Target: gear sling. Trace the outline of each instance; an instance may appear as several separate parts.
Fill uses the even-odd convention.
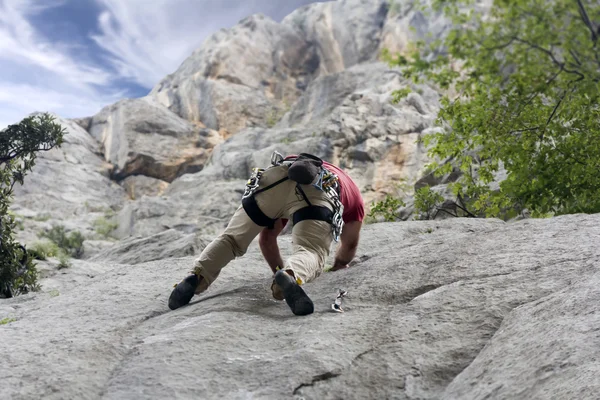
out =
[[[308,205],[295,212],[291,218],[294,225],[301,221],[310,219],[324,221],[332,225],[332,231],[335,242],[339,241],[343,226],[343,206],[340,200],[340,193],[338,177],[325,168],[321,159],[308,153],[301,153],[297,156],[284,158],[281,154],[274,152],[271,161],[272,166],[291,165],[300,160],[307,160],[318,165],[318,180],[313,185],[325,193],[328,201],[332,204],[333,211],[326,207],[313,205],[309,200],[301,186],[302,182],[297,182],[296,187]],[[255,198],[257,194],[267,191],[291,178],[287,176],[263,188],[258,189],[260,180],[264,169],[254,168],[253,173],[248,182],[242,198],[242,205],[248,216],[255,224],[273,229],[276,220],[269,217],[260,209]],[[311,182],[317,178],[316,174]]]

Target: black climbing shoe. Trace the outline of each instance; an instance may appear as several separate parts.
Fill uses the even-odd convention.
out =
[[[272,294],[273,298],[277,300],[282,301],[284,300],[284,295],[281,288],[277,283],[275,279],[273,277],[273,281],[271,287]]]
[[[175,287],[170,296],[168,304],[169,308],[173,310],[188,304],[191,300],[200,281],[198,276],[194,273],[186,278]]]
[[[295,315],[307,315],[314,312],[314,306],[311,300],[300,286],[296,282],[293,277],[283,270],[279,270],[275,275],[275,281],[281,288],[286,302]]]

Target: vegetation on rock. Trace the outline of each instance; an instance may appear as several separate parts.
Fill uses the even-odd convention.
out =
[[[24,247],[14,240],[14,231],[16,227],[14,215],[8,212],[13,193],[13,188],[17,183],[23,184],[25,175],[34,167],[38,151],[47,151],[62,144],[65,131],[48,113],[34,116],[27,117],[18,124],[11,125],[0,132],[0,295],[7,297],[38,289],[36,268]]]
[[[464,200],[470,215],[509,219],[526,209],[535,217],[573,213],[600,213],[600,54],[600,3],[591,1],[552,0],[495,0],[490,12],[480,12],[473,0],[434,0],[432,6],[434,12],[442,12],[453,21],[453,26],[445,39],[427,44],[421,42],[405,55],[385,55],[390,64],[401,67],[404,75],[416,82],[425,80],[436,84],[446,92],[437,122],[445,131],[424,135],[424,141],[433,160],[430,166],[439,176],[449,173],[455,165],[462,171],[462,176],[450,185],[452,192]],[[494,186],[498,173],[504,170],[507,177]],[[400,101],[409,91],[397,92],[394,101]]]

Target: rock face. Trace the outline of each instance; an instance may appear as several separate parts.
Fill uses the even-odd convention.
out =
[[[359,63],[374,60],[377,55],[380,32],[386,17],[386,1],[343,0],[338,2],[314,4],[298,10],[287,17],[279,24],[264,15],[254,15],[243,20],[233,28],[220,31],[208,38],[200,49],[187,59],[177,71],[167,77],[154,88],[150,95],[182,117],[191,121],[200,121],[208,127],[215,130],[224,129],[232,134],[244,128],[269,125],[301,96],[312,80],[319,76],[340,72]]]
[[[184,120],[159,104],[154,104],[148,99],[136,99],[134,100],[124,100],[105,108],[91,120],[89,131],[92,136],[103,145],[105,159],[114,166],[112,173],[114,180],[121,180],[133,175],[141,175],[170,182],[180,175],[201,170],[208,156],[207,149],[215,145],[211,140],[215,133]]]
[[[189,256],[195,255],[200,249],[205,247],[208,242],[202,239],[196,234],[184,234],[176,229],[171,229],[154,235],[146,237],[131,237],[123,240],[113,247],[102,252],[94,256],[90,261],[94,262],[108,262],[126,264],[139,264],[145,262],[150,261]]]
[[[130,199],[134,200],[143,196],[157,196],[162,194],[169,187],[169,183],[165,181],[142,175],[133,175],[127,177],[122,181],[122,185],[127,192]]]
[[[439,94],[425,85],[415,86],[404,80],[399,72],[378,61],[384,35],[387,42],[401,40],[388,31],[396,20],[418,14],[411,9],[392,15],[388,1],[343,0],[338,2],[317,3],[293,12],[279,24],[262,15],[249,17],[233,28],[219,31],[210,38],[172,74],[159,83],[148,96],[186,120],[203,124],[208,128],[221,132],[227,141],[216,146],[201,172],[184,176],[174,181],[161,198],[146,198],[132,205],[126,212],[132,216],[130,230],[132,234],[154,234],[163,229],[157,219],[166,227],[181,226],[207,230],[220,229],[238,205],[241,192],[252,167],[265,165],[274,150],[284,153],[311,152],[345,168],[358,183],[367,203],[388,194],[395,194],[398,180],[414,182],[428,159],[417,139],[432,126],[439,106]],[[410,86],[415,92],[397,105],[391,104],[392,91]],[[417,35],[425,35],[426,29],[423,25]]]
[[[67,130],[62,147],[38,154],[35,168],[27,175],[23,186],[15,185],[14,198],[11,208],[23,225],[16,237],[29,245],[37,240],[37,233],[56,224],[64,225],[67,231],[78,230],[90,238],[98,236],[93,228],[93,221],[123,207],[126,201],[125,190],[109,178],[111,166],[102,159],[99,144],[80,126],[74,122],[56,117],[58,122]]]
[[[149,95],[154,98],[187,120],[201,122],[208,127],[216,130],[223,129],[233,134],[243,128],[264,124],[271,116],[282,112],[282,108],[274,98],[274,93],[283,92],[283,88],[277,87],[277,82],[269,82],[273,74],[289,73],[292,80],[310,71],[304,71],[302,65],[296,67],[306,53],[310,54],[310,46],[290,28],[281,25],[261,15],[256,15],[242,21],[232,29],[219,31],[208,39],[203,46],[185,61],[177,71],[160,82]],[[292,83],[287,85],[293,92],[289,96],[281,95],[279,99],[297,97],[298,88]],[[273,86],[272,91],[264,89]]]
[[[295,318],[285,304],[270,298],[271,274],[254,243],[247,255],[228,266],[208,292],[193,300],[192,305],[170,312],[166,304],[172,285],[187,274],[194,257],[126,265],[77,261],[69,271],[44,280],[42,292],[0,302],[0,319],[15,320],[0,326],[0,347],[7,367],[0,369],[4,397],[14,399],[46,399],[199,398],[302,398],[307,399],[374,398],[415,399],[594,398],[600,389],[597,366],[598,346],[593,345],[599,325],[600,276],[596,268],[600,259],[600,215],[575,215],[556,218],[505,223],[497,220],[462,219],[368,225],[365,229],[355,263],[347,270],[327,273],[304,287],[317,306],[314,315]],[[348,290],[343,314],[334,313],[329,308],[339,287]],[[284,257],[292,249],[288,236],[281,239]]]
[[[159,219],[164,226],[193,226],[208,233],[214,233],[225,225],[228,218],[239,205],[245,182],[254,167],[267,166],[273,150],[285,154],[312,153],[345,168],[363,190],[363,195],[367,203],[384,193],[395,193],[395,185],[400,179],[410,180],[419,175],[427,160],[425,151],[418,143],[418,138],[429,129],[439,107],[438,94],[426,85],[412,86],[395,71],[380,63],[376,62],[355,66],[337,74],[320,77],[310,84],[305,94],[274,128],[250,128],[242,130],[214,148],[210,160],[200,172],[183,176],[173,182],[161,198],[145,198],[130,205],[126,212],[132,215],[130,232],[137,235],[155,234],[164,228],[156,223]],[[410,86],[416,91],[396,105],[391,103],[392,91]]]
[[[325,75],[340,72],[359,63],[374,61],[377,57],[379,48],[381,30],[386,20],[388,9],[388,3],[384,0],[344,0],[340,1],[315,4],[309,7],[304,7],[292,13],[283,20],[281,24],[293,27],[295,31],[301,32],[308,42],[317,44],[317,54],[319,61],[319,75]]]
[[[114,237],[154,235],[170,228],[187,233],[204,230],[208,235],[222,228],[239,203],[244,184],[252,167],[265,165],[274,150],[284,153],[311,152],[346,169],[359,185],[367,204],[388,194],[397,194],[397,182],[415,183],[428,159],[418,139],[430,129],[439,107],[439,93],[426,85],[414,85],[405,80],[400,72],[379,61],[379,55],[384,48],[401,51],[404,30],[410,25],[418,27],[415,38],[421,38],[434,23],[437,36],[445,29],[438,16],[427,21],[414,6],[381,0],[341,0],[314,4],[297,10],[278,23],[262,15],[249,16],[234,27],[216,32],[173,73],[164,79],[144,98],[123,100],[107,107],[94,116],[68,122],[81,135],[89,134],[87,139],[104,161],[104,173],[124,189],[125,195],[112,209],[117,210],[119,226]],[[411,87],[414,92],[397,104],[391,104],[393,91]],[[48,208],[39,201],[31,213]],[[99,194],[96,199],[101,203],[114,202]],[[95,156],[93,163],[103,162]]]

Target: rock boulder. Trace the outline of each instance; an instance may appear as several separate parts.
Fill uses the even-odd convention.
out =
[[[49,398],[116,399],[127,398],[296,398],[300,399],[375,398],[415,399],[594,398],[600,389],[594,341],[600,325],[599,308],[600,216],[575,215],[507,223],[496,220],[461,219],[367,225],[364,231],[356,260],[347,270],[326,273],[304,287],[317,306],[314,315],[296,318],[285,303],[270,298],[271,273],[254,242],[247,254],[226,268],[208,292],[194,299],[189,306],[170,312],[166,304],[172,285],[187,275],[195,257],[154,261],[135,265],[76,262],[69,271],[43,281],[43,292],[0,301],[0,318],[8,322],[0,326],[0,346],[7,368],[0,369],[4,397],[15,399]],[[349,290],[341,314],[330,311],[338,288]],[[283,256],[291,251],[290,237],[281,238]]]

